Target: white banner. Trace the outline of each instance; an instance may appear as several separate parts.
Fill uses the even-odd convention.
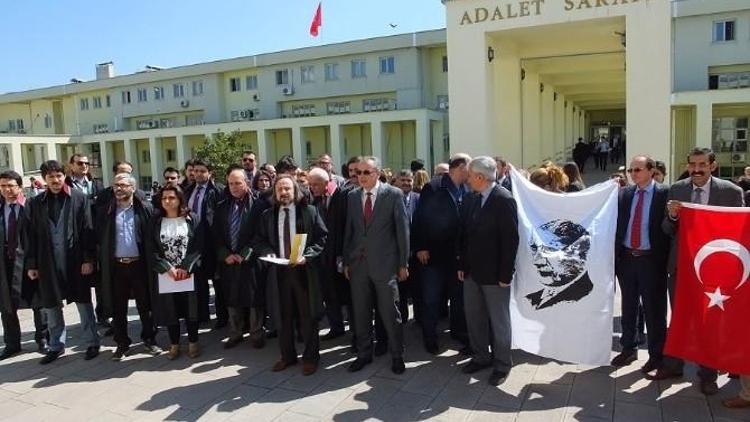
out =
[[[614,282],[614,248],[617,220],[618,186],[610,180],[579,192],[567,194],[550,193],[534,185],[513,169],[511,173],[513,194],[518,206],[519,232],[519,246],[510,305],[514,347],[537,355],[569,362],[592,365],[609,365],[613,330]]]

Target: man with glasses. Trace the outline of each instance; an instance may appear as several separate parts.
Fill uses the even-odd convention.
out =
[[[373,349],[370,339],[373,303],[376,303],[386,331],[392,359],[391,371],[399,375],[405,371],[403,356],[403,331],[399,309],[398,283],[408,279],[409,245],[409,224],[401,190],[392,186],[379,182],[380,164],[376,157],[365,157],[357,163],[356,173],[360,187],[350,191],[347,198],[347,215],[343,245],[344,274],[350,280],[355,321],[358,355],[356,360],[347,368],[351,372],[359,371],[372,362]]]
[[[172,167],[167,167],[163,172],[163,178],[164,180],[163,187],[172,186],[180,186],[179,171]],[[153,208],[158,208],[160,204],[161,198],[158,192],[153,195],[151,200]]]
[[[637,326],[639,303],[643,303],[648,339],[649,359],[640,370],[644,375],[657,369],[661,366],[666,335],[667,291],[667,262],[669,251],[669,239],[661,229],[661,223],[664,218],[669,188],[655,181],[656,162],[650,157],[640,155],[633,158],[627,171],[633,184],[619,191],[619,206],[615,250],[615,268],[621,290],[622,334],[620,341],[623,350],[610,363],[616,367],[625,366],[637,360]]]
[[[247,150],[242,153],[242,166],[244,170],[246,178],[249,183],[252,183],[258,171],[256,164],[256,154],[251,150]]]
[[[40,352],[44,352],[44,338],[46,329],[38,304],[38,284],[30,281],[23,273],[24,253],[22,243],[23,223],[26,217],[25,202],[22,192],[22,180],[20,175],[13,171],[6,171],[0,174],[0,192],[2,199],[0,206],[0,261],[0,315],[2,319],[4,350],[0,356],[0,360],[6,359],[21,351],[21,328],[17,313],[18,309],[25,307],[32,307],[35,330],[35,338]]]
[[[328,172],[330,179],[335,182],[336,186],[341,186],[347,181],[343,177],[338,175],[334,173],[333,161],[331,156],[325,152],[324,154],[320,155],[316,161],[315,166],[320,168]]]
[[[65,183],[69,186],[85,194],[89,197],[91,203],[93,204],[97,196],[103,189],[101,182],[93,179],[90,173],[90,162],[88,156],[80,153],[76,153],[69,158],[70,175],[66,178]]]
[[[146,202],[135,197],[136,181],[128,172],[115,175],[113,183],[114,197],[109,206],[98,209],[97,222],[97,235],[104,307],[108,315],[112,315],[112,322],[117,348],[112,356],[112,360],[119,361],[129,353],[131,341],[127,331],[129,297],[134,297],[141,324],[141,336],[146,352],[154,356],[162,352],[155,344],[156,332],[150,306],[147,257],[145,249],[149,222],[152,215],[152,207]]]

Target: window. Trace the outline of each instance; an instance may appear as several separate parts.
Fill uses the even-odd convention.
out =
[[[717,118],[713,119],[713,125],[712,135],[713,139],[712,148],[717,152],[729,152],[733,153],[740,152],[748,152],[748,117],[741,117],[737,118],[731,117],[725,117],[723,118]]]
[[[17,119],[15,120],[9,120],[8,123],[8,130],[12,132],[22,132],[24,129],[24,123],[22,119]]]
[[[166,152],[166,161],[168,162],[172,162],[176,161],[176,153],[174,149],[167,149]]]
[[[131,95],[130,91],[122,91],[121,93],[122,99],[122,103],[125,104],[130,104],[131,102]]]
[[[735,39],[735,21],[733,20],[714,22],[713,31],[713,41],[718,42],[731,41]]]
[[[314,66],[310,65],[306,66],[302,66],[301,69],[301,82],[304,83],[313,83],[315,80],[314,70]]]
[[[89,108],[89,102],[88,98],[83,98],[81,99],[80,100],[80,110],[88,110]]]
[[[93,97],[93,108],[97,109],[101,109],[102,108],[102,104],[101,97]]]
[[[105,103],[107,108],[110,108],[111,106],[111,98],[109,94],[105,96]]]
[[[147,100],[147,91],[145,88],[141,88],[137,90],[138,102],[146,102]]]
[[[251,75],[246,77],[246,89],[249,90],[257,90],[258,88],[258,84],[257,75]]]
[[[44,127],[48,129],[52,127],[52,118],[48,113],[44,118]]]
[[[202,96],[204,91],[203,83],[202,79],[197,81],[193,81],[192,84],[192,94],[194,97],[197,96]]]
[[[184,96],[184,85],[182,84],[174,84],[173,87],[173,97],[176,98],[183,98]]]
[[[363,111],[366,112],[396,110],[397,108],[396,99],[380,98],[376,98],[374,99],[367,99],[363,100]]]
[[[108,133],[109,131],[108,124],[94,124],[93,127],[93,133],[97,134],[104,133]]]
[[[289,73],[288,69],[284,69],[282,70],[277,70],[276,73],[276,84],[279,85],[288,85],[289,83]]]
[[[392,56],[388,56],[386,57],[380,57],[380,74],[391,74],[395,73],[395,58]]]
[[[351,78],[362,78],[366,77],[366,64],[365,60],[353,60],[351,63]]]
[[[164,99],[164,88],[160,86],[156,87],[154,87],[154,99],[156,100],[160,100]]]
[[[296,105],[292,106],[292,117],[297,117],[316,116],[316,108],[314,104],[306,104],[302,105]]]
[[[142,151],[142,163],[150,163],[151,159],[149,150],[146,150]]]
[[[442,71],[445,72],[443,73],[448,72],[448,57],[446,56],[442,56]]]
[[[342,114],[351,112],[351,104],[348,100],[343,102],[330,102],[326,104],[327,114]]]
[[[338,64],[336,63],[328,63],[326,64],[325,65],[325,80],[328,81],[334,81],[339,79],[338,72]]]
[[[230,82],[230,92],[237,92],[241,90],[240,78],[231,78],[229,82]]]

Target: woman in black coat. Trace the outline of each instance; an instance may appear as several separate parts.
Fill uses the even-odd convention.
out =
[[[165,186],[159,193],[161,200],[158,211],[153,218],[150,237],[152,278],[151,289],[153,300],[153,311],[155,322],[158,326],[167,326],[170,339],[170,348],[167,356],[171,361],[179,356],[180,318],[186,321],[189,343],[188,355],[193,359],[200,355],[198,344],[198,327],[199,323],[198,300],[196,290],[176,293],[159,293],[158,275],[163,275],[178,283],[192,276],[199,265],[201,256],[200,252],[199,237],[195,235],[193,221],[190,217],[186,200],[181,188],[174,186]]]

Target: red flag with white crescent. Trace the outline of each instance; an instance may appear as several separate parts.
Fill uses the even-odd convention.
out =
[[[716,369],[743,374],[750,374],[750,336],[746,335],[750,321],[750,209],[706,206],[685,203],[680,213],[677,247],[677,264],[674,306],[665,348],[665,354],[682,358]]]
[[[316,37],[319,35],[319,30],[322,25],[322,2],[319,2],[318,6],[310,27],[310,35]]]

